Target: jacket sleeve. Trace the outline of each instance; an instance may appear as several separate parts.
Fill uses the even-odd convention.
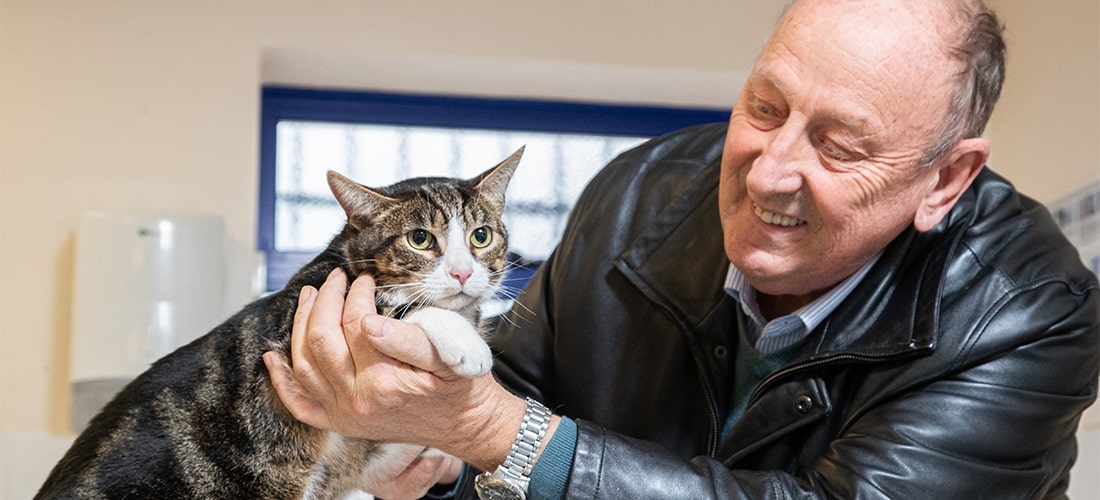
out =
[[[959,302],[955,315],[944,318],[939,349],[954,356],[950,360],[935,356],[906,363],[894,370],[924,370],[930,374],[902,387],[891,387],[888,380],[859,390],[880,392],[890,397],[880,402],[868,397],[866,408],[852,408],[852,419],[816,462],[810,476],[824,490],[837,497],[1063,498],[1077,451],[1075,435],[1081,414],[1096,399],[1100,346],[1100,292],[1094,284],[1077,287],[1061,280],[1005,286],[1003,295]],[[978,301],[991,303],[989,308],[967,307]]]
[[[801,484],[794,476],[776,471],[762,471],[732,470],[716,459],[702,456],[686,461],[667,450],[649,443],[624,436],[583,421],[578,423],[578,440],[572,473],[564,499],[621,499],[626,498],[709,499],[818,498],[811,485]]]

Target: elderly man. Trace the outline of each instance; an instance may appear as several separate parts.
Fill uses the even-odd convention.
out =
[[[304,422],[358,437],[423,443],[459,458],[421,459],[373,493],[388,498],[425,494],[468,498],[474,482],[483,498],[1046,498],[1064,496],[1076,453],[1075,431],[1081,412],[1095,399],[1100,353],[1100,288],[1043,208],[984,167],[990,148],[980,136],[1001,88],[1004,50],[997,18],[976,0],[803,0],[787,11],[759,56],[726,127],[702,126],[661,137],[619,157],[599,174],[579,201],[557,251],[537,274],[493,340],[499,355],[494,377],[463,379],[446,372],[417,327],[372,315],[373,283],[365,276],[354,281],[345,303],[346,278],[337,273],[318,291],[304,290],[295,331],[293,374],[269,362],[274,382],[288,408]]]

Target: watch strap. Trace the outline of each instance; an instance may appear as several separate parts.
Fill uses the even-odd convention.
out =
[[[521,426],[503,463],[492,473],[487,472],[478,476],[475,481],[475,488],[480,498],[488,500],[508,499],[515,500],[525,499],[530,481],[530,476],[537,461],[537,455],[547,430],[552,413],[548,408],[532,398],[526,398],[527,406]]]
[[[501,466],[508,472],[525,480],[529,479],[532,470],[537,460],[537,455],[547,430],[551,415],[551,411],[538,401],[529,397],[526,398],[527,406],[522,423],[509,452]]]

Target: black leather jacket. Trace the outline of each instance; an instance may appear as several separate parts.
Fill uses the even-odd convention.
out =
[[[576,206],[558,250],[537,273],[495,338],[498,377],[516,391],[534,396],[578,422],[578,440],[566,497],[583,499],[744,498],[1054,498],[1064,496],[1076,452],[1075,432],[1081,412],[1095,399],[1100,358],[1100,287],[1044,209],[990,171],[984,171],[941,224],[927,234],[908,229],[892,243],[860,285],[809,337],[796,360],[758,384],[745,413],[726,439],[718,441],[719,426],[731,397],[738,305],[722,289],[727,266],[717,208],[718,165],[726,127],[713,125],[684,130],[650,142],[617,158],[595,178]]]

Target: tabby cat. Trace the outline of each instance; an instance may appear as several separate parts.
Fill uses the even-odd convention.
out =
[[[416,178],[372,190],[331,171],[328,176],[329,186],[347,215],[347,224],[323,252],[291,278],[284,289],[252,303],[206,335],[159,360],[123,389],[88,425],[50,474],[35,498],[88,498],[319,499],[336,498],[377,481],[425,450],[420,446],[351,439],[313,428],[295,420],[277,398],[261,356],[273,349],[288,360],[289,338],[299,292],[304,285],[320,286],[333,269],[341,266],[350,278],[369,271],[377,282],[379,312],[422,325],[441,356],[459,374],[472,377],[487,373],[492,363],[490,350],[476,328],[478,305],[498,291],[506,262],[506,232],[501,220],[506,188],[523,152],[521,148],[504,161],[472,179]]]

